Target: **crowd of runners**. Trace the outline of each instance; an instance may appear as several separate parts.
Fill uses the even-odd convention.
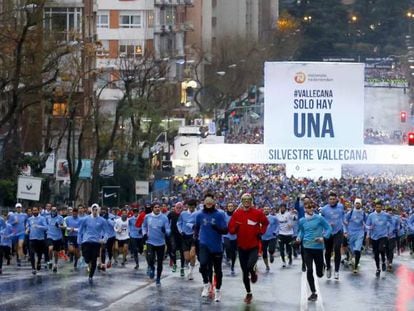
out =
[[[245,302],[250,303],[253,299],[251,284],[258,281],[257,262],[260,257],[268,272],[275,259],[284,267],[291,265],[295,257],[302,258],[301,270],[305,272],[312,293],[308,300],[314,301],[318,298],[314,280],[314,267],[317,276],[338,279],[341,263],[350,266],[353,273],[359,273],[359,263],[363,250],[372,249],[377,278],[386,271],[392,272],[394,256],[406,251],[414,253],[414,180],[408,177],[354,177],[325,180],[298,179],[285,176],[283,166],[267,165],[227,165],[205,167],[201,175],[194,178],[182,177],[175,180],[172,194],[123,207],[110,208],[98,205],[58,208],[51,204],[23,207],[21,203],[16,203],[15,210],[0,218],[0,269],[19,269],[23,261],[30,261],[33,276],[45,268],[56,274],[62,265],[71,262],[75,271],[85,264],[91,284],[96,269],[103,272],[115,265],[124,265],[133,257],[134,269],[139,269],[141,262],[145,257],[148,277],[160,286],[164,259],[169,258],[171,269],[190,281],[194,279],[194,267],[198,264],[203,281],[202,298],[212,294],[215,301],[221,301],[222,265],[228,264],[233,276],[237,257],[246,291]]]

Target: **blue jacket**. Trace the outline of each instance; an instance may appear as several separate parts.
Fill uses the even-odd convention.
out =
[[[401,225],[401,221],[400,216],[396,215],[391,215],[391,223],[389,229],[388,237],[391,238],[395,238],[399,236],[399,232]]]
[[[145,216],[144,221],[142,227],[142,231],[143,235],[147,235],[147,244],[155,246],[160,246],[165,245],[166,236],[169,236],[171,232],[169,221],[166,215],[160,213],[156,216],[153,212]]]
[[[379,213],[375,211],[370,214],[367,219],[366,226],[366,227],[368,231],[368,235],[367,236],[371,238],[373,240],[377,240],[384,237],[388,237],[388,235],[391,225],[392,227],[392,223],[391,215],[383,211]]]
[[[93,242],[98,243],[102,241],[105,234],[105,227],[107,223],[105,219],[99,216],[98,217],[88,216],[81,220],[78,235],[78,245],[87,242]]]
[[[216,226],[220,229],[227,229],[227,225],[225,219],[224,213],[219,211],[215,209],[215,210],[211,212],[207,212],[203,210],[196,215],[195,230],[198,234],[198,238],[200,245],[204,245],[208,248],[210,252],[215,253],[219,253],[223,252],[222,238],[222,234],[213,229],[212,225]]]
[[[30,217],[27,222],[27,228],[29,231],[29,240],[45,240],[45,233],[48,227],[46,222],[46,218],[42,216],[38,215],[37,217],[33,216]]]
[[[180,233],[184,235],[193,235],[194,231],[195,219],[196,212],[195,211],[191,213],[191,212],[187,210],[188,211],[183,211],[181,212],[177,222],[177,228]]]
[[[64,220],[62,216],[60,215],[55,216],[57,217],[51,217],[47,218],[48,229],[47,230],[47,237],[48,239],[57,240],[61,240],[63,237],[62,233],[62,229],[59,227],[64,224]]]
[[[414,213],[410,215],[406,222],[407,234],[409,235],[413,235],[414,233]]]
[[[318,249],[324,249],[324,243],[320,243],[315,241],[315,239],[320,237],[329,238],[332,232],[331,226],[329,224],[323,217],[317,214],[312,214],[314,216],[301,218],[299,221],[299,225],[298,238],[303,244],[303,248]]]
[[[344,223],[344,232],[349,234],[351,236],[360,235],[364,235],[365,231],[365,223],[367,219],[367,217],[363,209],[358,210],[354,208],[353,210],[348,212],[345,216]]]
[[[332,228],[332,234],[335,234],[341,231],[343,231],[343,222],[345,214],[344,208],[342,204],[338,203],[333,207],[328,204],[321,208],[321,214],[330,225]]]
[[[265,240],[270,240],[276,238],[279,225],[279,222],[276,216],[272,215],[268,215],[267,218],[269,222],[269,224],[265,233],[263,234],[261,239],[267,241]]]

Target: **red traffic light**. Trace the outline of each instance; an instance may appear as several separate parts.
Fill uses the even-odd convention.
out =
[[[400,118],[401,122],[406,122],[407,118],[407,113],[404,111],[403,110],[400,114]]]
[[[410,132],[409,134],[408,132],[408,145],[413,146],[414,146],[414,132]]]

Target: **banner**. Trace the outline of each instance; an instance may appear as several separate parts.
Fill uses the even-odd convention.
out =
[[[265,67],[265,86],[264,143],[268,148],[344,148],[361,147],[363,143],[364,125],[364,63],[328,63],[266,62]]]
[[[42,178],[31,177],[24,176],[20,176],[19,175],[18,180],[17,198],[22,199],[35,201],[39,201],[41,190],[41,188]]]
[[[79,178],[84,179],[90,179],[92,175],[92,161],[88,159],[82,159],[81,162],[81,169],[79,174]],[[75,163],[77,164],[77,160]]]
[[[54,153],[50,153],[46,161],[45,166],[42,171],[42,174],[54,174],[55,170],[55,155]]]
[[[114,161],[112,160],[105,160],[100,162],[100,176],[105,177],[112,177],[114,173]]]
[[[136,181],[135,184],[135,191],[136,195],[148,195],[149,193],[149,182],[147,181]]]
[[[56,180],[65,181],[69,181],[70,179],[69,169],[68,165],[68,161],[65,159],[58,159],[56,163]]]
[[[119,198],[120,186],[105,186],[103,187],[102,188],[102,205],[108,207],[119,207]]]

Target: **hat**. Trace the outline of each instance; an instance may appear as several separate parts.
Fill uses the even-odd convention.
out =
[[[360,198],[356,198],[354,202],[354,204],[358,204],[356,203],[362,204],[362,200]]]
[[[97,208],[98,209],[99,209],[99,205],[97,203],[93,203],[95,204],[92,204],[91,209]]]
[[[22,204],[20,203],[16,203],[15,206],[15,208],[21,208],[22,206]]]
[[[183,206],[182,202],[178,202],[175,204],[175,208],[182,208]]]

